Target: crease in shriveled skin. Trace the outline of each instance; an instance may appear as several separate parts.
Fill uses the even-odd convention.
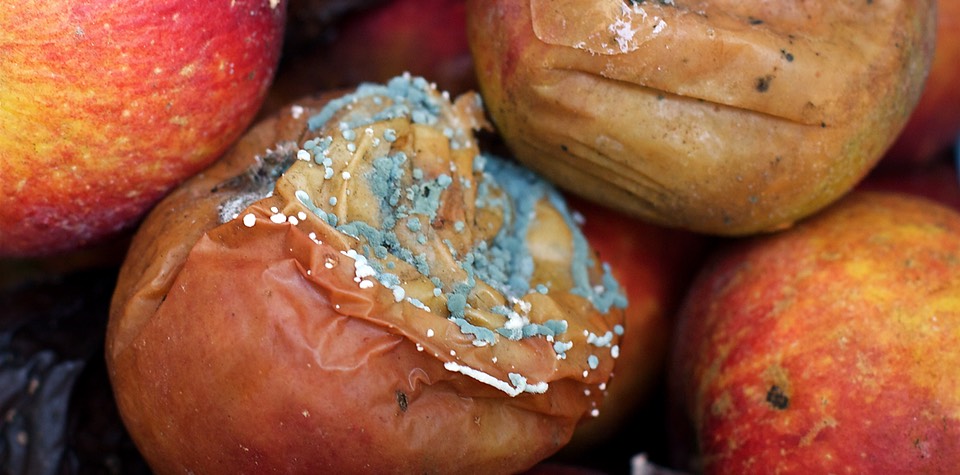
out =
[[[830,11],[823,5],[806,2],[793,13],[790,5],[779,6],[776,14],[766,14],[755,5],[737,2],[647,2],[632,4],[623,0],[605,0],[591,3],[578,1],[530,0],[533,33],[544,43],[584,50],[594,57],[570,62],[565,54],[550,55],[542,61],[550,67],[572,67],[683,96],[764,113],[806,125],[833,124],[850,120],[859,81],[874,62],[888,62],[884,48],[876,41],[890,41],[899,25],[873,23],[888,35],[876,30],[865,35],[863,25],[872,10],[891,8],[892,2],[829,2]],[[817,84],[813,87],[785,89],[776,87],[781,81],[790,84]],[[747,95],[745,91],[760,87],[758,82],[765,82],[763,94]],[[729,82],[730,71],[736,71],[743,78],[741,82]],[[630,61],[630,55],[644,55],[645,61]],[[810,26],[811,18],[826,18]],[[814,12],[806,11],[808,7],[817,7]]]
[[[810,126],[755,113],[738,108],[708,103],[665,94],[631,83],[609,79],[599,79],[586,73],[559,70],[557,83],[534,86],[531,91],[538,93],[543,108],[525,119],[542,134],[554,136],[555,140],[544,141],[522,136],[516,139],[532,149],[539,149],[541,157],[553,154],[567,159],[553,160],[551,172],[566,164],[571,177],[592,176],[633,193],[629,199],[619,200],[622,206],[641,208],[646,212],[671,216],[675,209],[685,208],[709,195],[714,187],[735,185],[719,178],[690,181],[672,172],[690,160],[691,166],[703,167],[705,176],[738,175],[743,188],[753,187],[758,200],[763,196],[793,196],[806,199],[817,199],[819,192],[810,192],[820,186],[818,179],[799,186],[775,183],[790,179],[790,174],[776,174],[758,167],[752,160],[757,154],[738,153],[738,143],[709,139],[714,130],[709,112],[747,123],[757,123],[765,120],[782,128],[778,133],[796,135],[799,141],[819,132],[820,125]],[[580,99],[567,97],[566,92],[571,88],[563,86],[578,79],[594,82],[599,80],[608,83],[601,88],[607,94],[618,93],[636,103],[642,99],[662,103],[660,115],[656,120],[635,122],[633,127],[602,128],[602,124],[613,121],[627,123],[629,119],[595,113],[588,105],[594,98],[586,91]],[[817,167],[817,163],[795,155],[796,151],[771,148],[766,154],[777,167]],[[701,216],[724,212],[714,203],[704,202],[696,207]],[[789,215],[789,210],[773,208],[766,219],[776,220]],[[762,139],[752,128],[745,128],[742,133],[756,136],[757,147],[763,147]],[[567,153],[557,153],[545,146],[560,142]],[[589,126],[577,128],[567,127],[567,121],[573,118]],[[715,156],[714,161],[696,160],[689,155]],[[806,147],[814,151],[818,148],[813,140],[805,140]],[[640,160],[627,149],[643,153],[649,160]],[[659,197],[655,202],[645,198],[652,195]],[[605,143],[597,137],[608,137]]]

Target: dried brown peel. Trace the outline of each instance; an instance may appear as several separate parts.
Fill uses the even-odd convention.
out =
[[[852,187],[873,166],[900,131],[919,97],[932,55],[935,3],[929,0],[797,2],[574,0],[532,0],[525,2],[469,1],[468,26],[481,91],[496,125],[518,159],[575,193],[659,223],[714,234],[737,235],[780,229],[830,203]]]
[[[485,125],[477,97],[467,94],[452,103],[420,79],[397,78],[387,86],[367,86],[339,99],[303,102],[255,128],[224,160],[174,193],[152,213],[133,243],[113,304],[107,354],[121,414],[141,450],[157,472],[233,473],[265,469],[313,473],[363,469],[375,473],[478,471],[486,473],[522,471],[567,443],[578,420],[597,411],[618,351],[623,299],[608,270],[596,261],[558,194],[529,171],[479,152],[472,131]],[[270,146],[253,159],[249,151]]]

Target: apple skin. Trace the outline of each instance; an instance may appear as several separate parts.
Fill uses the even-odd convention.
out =
[[[884,167],[902,165],[916,165],[934,161],[938,153],[950,148],[960,137],[960,90],[957,86],[960,81],[960,2],[953,0],[938,0],[937,5],[937,34],[934,53],[930,70],[923,93],[907,124],[881,162]]]
[[[691,287],[681,311],[670,368],[670,393],[676,412],[686,418],[690,432],[678,435],[676,465],[705,473],[904,473],[952,473],[960,464],[960,380],[956,373],[960,360],[960,213],[932,201],[897,193],[855,192],[816,216],[785,232],[730,243],[712,255]]]
[[[609,445],[612,438],[626,430],[650,430],[650,424],[629,424],[644,404],[650,401],[653,392],[660,389],[672,331],[675,323],[673,318],[684,292],[705,255],[711,241],[707,236],[651,224],[613,209],[592,203],[572,195],[567,195],[567,202],[584,217],[582,230],[601,261],[607,262],[628,299],[620,354],[598,416],[582,422],[562,456],[582,456],[602,445]],[[631,447],[635,451],[642,447]]]
[[[829,2],[782,3],[765,1],[666,2],[467,0],[467,31],[479,83],[489,115],[516,158],[566,190],[662,225],[728,237],[781,230],[823,208],[853,188],[881,158],[908,119],[921,94],[935,42],[935,0],[887,2],[845,2],[842,9]],[[770,88],[766,77],[776,77]]]
[[[286,0],[237,0],[230,2],[67,1],[34,0],[12,3],[0,11],[0,151],[0,256],[20,257],[48,255],[80,248],[133,225],[155,202],[180,181],[200,171],[220,155],[252,121],[272,81],[279,58],[285,19]]]

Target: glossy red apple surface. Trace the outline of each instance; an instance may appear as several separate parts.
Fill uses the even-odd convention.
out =
[[[731,243],[712,256],[689,291],[682,311],[670,371],[672,400],[689,423],[690,432],[684,441],[694,454],[687,467],[705,473],[952,473],[960,464],[960,341],[960,213],[931,201],[896,193],[857,192],[786,232]]]
[[[0,9],[0,194],[0,256],[39,256],[79,248],[132,225],[146,210],[176,184],[205,167],[229,146],[249,124],[261,103],[272,80],[280,52],[285,16],[285,0],[237,0],[229,2],[73,1],[31,0],[11,3]]]

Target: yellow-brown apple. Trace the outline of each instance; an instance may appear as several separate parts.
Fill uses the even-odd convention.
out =
[[[960,137],[960,53],[960,2],[953,0],[938,0],[937,36],[932,64],[923,93],[917,106],[904,129],[886,155],[882,163],[885,167],[890,166],[928,163],[936,158],[938,153],[950,148]]]
[[[493,120],[517,159],[574,193],[661,224],[721,235],[739,235],[781,229],[829,204],[851,189],[883,155],[907,120],[920,95],[934,49],[935,0],[779,2],[730,0],[649,2],[613,0],[467,0],[467,30],[480,90]]]
[[[682,439],[695,453],[688,468],[707,473],[952,473],[960,463],[960,350],[960,213],[924,198],[895,193],[855,192],[829,208],[783,233],[735,241],[712,255],[690,289],[681,312],[670,366],[671,398],[692,429]]]
[[[286,0],[237,0],[229,2],[197,2],[177,0],[163,2],[30,0],[12,3],[0,9],[0,195],[0,256],[36,256],[76,249],[127,228],[174,185],[208,165],[242,133],[258,109],[274,76],[282,39]]]

